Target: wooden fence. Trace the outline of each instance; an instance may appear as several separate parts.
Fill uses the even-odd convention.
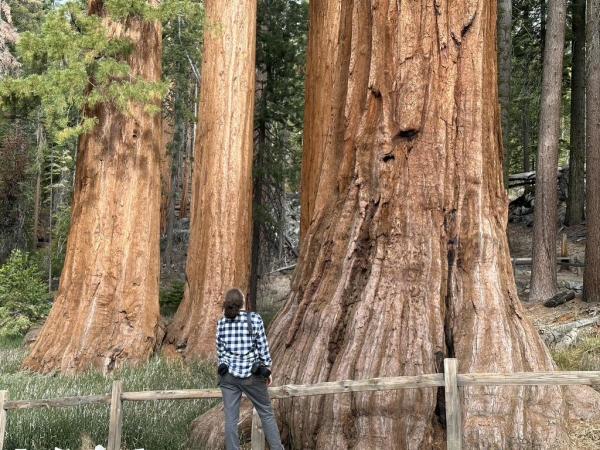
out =
[[[385,391],[393,390],[435,387],[445,387],[447,437],[447,449],[452,450],[462,449],[461,438],[462,434],[460,398],[460,388],[467,386],[535,385],[589,385],[600,384],[600,371],[580,372],[546,372],[457,374],[457,359],[444,359],[444,373],[409,376],[326,382],[309,385],[287,385],[269,388],[270,396],[277,399],[305,396],[340,394],[354,392]],[[3,450],[8,411],[31,408],[70,407],[91,404],[110,404],[109,432],[107,450],[119,450],[121,444],[123,409],[123,401],[183,400],[221,398],[221,389],[174,390],[131,392],[123,392],[123,381],[113,381],[112,394],[35,400],[9,400],[7,391],[0,391],[0,450]],[[252,424],[251,444],[253,450],[265,449],[265,441],[258,416],[254,410]]]

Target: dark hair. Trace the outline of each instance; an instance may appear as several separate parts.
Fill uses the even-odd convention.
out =
[[[223,305],[225,317],[229,319],[234,319],[238,314],[243,305],[244,301],[244,296],[241,290],[237,288],[232,288],[226,292],[224,301]]]

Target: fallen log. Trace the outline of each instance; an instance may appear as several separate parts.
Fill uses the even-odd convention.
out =
[[[565,303],[570,300],[575,299],[575,292],[571,291],[562,291],[544,302],[544,306],[549,307],[556,307]]]
[[[573,343],[584,328],[600,323],[600,316],[596,316],[575,321],[551,327],[545,327],[540,329],[539,332],[542,338],[548,346],[552,346],[558,350],[566,348]]]

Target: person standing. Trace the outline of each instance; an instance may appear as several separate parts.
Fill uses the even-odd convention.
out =
[[[216,339],[218,362],[219,385],[222,391],[225,415],[225,441],[227,450],[239,450],[238,423],[241,397],[242,393],[251,401],[260,417],[267,442],[272,450],[283,450],[280,436],[267,388],[272,382],[270,367],[272,363],[262,318],[256,313],[242,310],[245,296],[239,288],[232,288],[226,292],[223,305],[224,317],[218,321]]]

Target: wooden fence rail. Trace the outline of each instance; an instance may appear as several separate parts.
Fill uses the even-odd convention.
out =
[[[447,435],[447,449],[458,450],[462,448],[461,438],[462,434],[460,399],[460,389],[469,386],[546,385],[600,385],[600,371],[560,372],[485,373],[467,374],[457,374],[458,364],[455,358],[444,360],[444,373],[409,376],[323,382],[310,385],[287,385],[268,388],[272,398],[281,399],[293,397],[407,389],[445,387]],[[35,408],[70,407],[91,404],[110,404],[109,432],[107,450],[119,450],[121,446],[123,401],[189,400],[221,398],[220,389],[167,390],[132,392],[123,392],[123,381],[114,381],[111,394],[36,400],[9,400],[8,391],[0,391],[0,450],[3,450],[8,412],[12,410]],[[264,436],[258,415],[253,412],[251,444],[253,450],[265,450]]]

